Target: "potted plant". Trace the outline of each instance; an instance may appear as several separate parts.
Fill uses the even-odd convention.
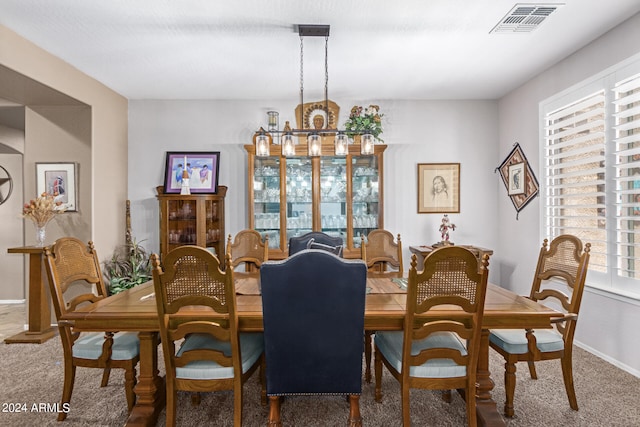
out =
[[[364,132],[369,133],[375,138],[381,142],[385,142],[380,137],[383,131],[381,118],[385,115],[379,113],[379,106],[375,105],[371,105],[365,109],[361,106],[356,106],[352,107],[348,120],[345,123],[345,129],[348,136],[352,138],[357,135]]]
[[[151,268],[148,255],[146,249],[138,242],[134,239],[126,244],[116,249],[110,260],[104,262],[104,266],[103,273],[107,282],[109,293],[112,295],[146,282],[152,279]]]
[[[131,226],[130,201],[127,199],[125,216],[126,218],[126,225],[125,244],[117,248],[109,261],[104,261],[103,274],[107,282],[109,294],[112,295],[146,282],[152,279],[151,268],[148,254],[145,248],[132,237]]]

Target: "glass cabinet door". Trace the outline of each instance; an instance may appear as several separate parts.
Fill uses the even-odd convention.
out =
[[[346,157],[322,157],[320,161],[320,199],[321,231],[331,236],[340,237],[346,242],[347,234],[347,209],[346,198],[347,194],[346,169]]]
[[[354,247],[360,247],[361,243],[361,236],[367,236],[368,232],[378,228],[379,216],[379,179],[378,156],[360,156],[358,157],[352,157],[352,187],[353,201],[352,208],[353,216],[352,220],[353,230]]]
[[[269,248],[278,248],[280,245],[280,157],[256,157],[254,164],[253,184],[254,194],[254,216],[253,221],[255,230],[259,232],[262,236],[269,236]]]
[[[312,179],[312,165],[311,158],[307,157],[286,158],[286,232],[287,239],[304,234],[311,231],[313,226],[313,202]]]
[[[168,202],[168,222],[169,226],[168,235],[169,250],[179,246],[187,244],[195,245],[197,241],[196,226],[196,200],[172,200]]]
[[[205,223],[205,247],[210,248],[216,248],[217,244],[220,240],[226,238],[220,234],[221,227],[221,217],[220,212],[224,209],[219,201],[209,200],[205,200],[205,214],[206,218]],[[216,249],[214,253],[218,256],[224,256],[224,254],[218,254]]]

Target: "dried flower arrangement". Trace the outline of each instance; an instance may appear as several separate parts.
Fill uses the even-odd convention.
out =
[[[28,203],[24,205],[22,215],[25,218],[32,220],[37,227],[43,227],[53,218],[58,214],[64,212],[64,208],[60,208],[62,203],[54,200],[56,196],[48,193],[44,192],[34,200],[33,199]]]

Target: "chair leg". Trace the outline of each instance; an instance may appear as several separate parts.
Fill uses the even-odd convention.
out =
[[[452,401],[452,394],[451,390],[443,390],[442,395],[442,400],[448,403],[451,403]]]
[[[177,398],[176,391],[171,383],[170,385],[168,380],[166,387],[167,387],[166,392],[166,427],[175,427],[176,423],[176,406],[177,408],[176,400]]]
[[[381,402],[382,398],[381,383],[382,385],[382,364],[381,355],[378,349],[375,347],[375,359],[374,363],[375,377],[375,392],[374,394],[376,402]]]
[[[191,400],[192,406],[199,406],[201,402],[201,396],[199,392],[195,392],[191,393]]]
[[[134,390],[136,383],[136,371],[135,366],[132,361],[132,366],[131,366],[125,370],[125,390],[128,410],[130,413],[135,404],[136,396]]]
[[[240,382],[239,386],[236,386],[233,393],[234,393],[234,427],[242,427],[242,416],[243,400],[243,396],[242,383]]]
[[[476,388],[475,386],[476,380],[469,381],[469,385],[466,389],[465,392],[466,408],[468,424],[469,427],[477,427],[476,398]]]
[[[348,422],[348,427],[362,427],[362,418],[361,418],[359,402],[360,396],[358,395],[349,395],[350,410]]]
[[[72,395],[74,384],[76,368],[72,361],[67,359],[65,360],[64,381],[63,386],[62,403],[61,407],[69,406],[70,400]],[[58,416],[58,421],[64,421],[67,416],[67,412],[60,412]]]
[[[372,331],[365,330],[364,340],[365,362],[365,380],[367,383],[371,383],[371,368],[372,346]]]
[[[532,361],[527,361],[531,378],[535,380],[537,380],[537,374],[535,366],[535,363]]]
[[[513,417],[514,413],[514,405],[513,407],[516,381],[516,374],[515,376],[516,368],[515,363],[513,362],[506,361],[505,366],[505,373],[504,377],[505,383],[505,393],[506,397],[505,401],[504,412],[507,417]]]
[[[565,387],[570,406],[573,410],[578,410],[578,405],[574,387],[572,369],[572,357],[571,352],[565,352],[565,356],[561,358],[561,364],[564,382]]]
[[[106,387],[108,384],[109,379],[111,370],[112,369],[108,366],[104,368],[103,373],[101,384],[101,387]]]
[[[411,427],[410,412],[409,389],[408,384],[401,382],[400,387],[401,385],[401,401],[402,413],[403,427]]]
[[[270,427],[282,427],[281,417],[280,410],[280,396],[269,396],[270,407],[268,423],[267,426]]]

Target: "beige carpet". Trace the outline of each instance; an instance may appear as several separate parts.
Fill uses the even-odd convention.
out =
[[[57,426],[64,427],[87,426],[122,426],[126,419],[126,404],[123,387],[124,381],[121,370],[113,370],[109,387],[99,388],[100,376],[94,369],[78,368],[70,415],[64,423],[57,423],[55,413],[33,411],[33,405],[58,403],[61,395],[63,374],[61,345],[57,338],[40,345],[24,344],[0,345],[0,401],[2,405],[0,416],[0,426]],[[575,382],[580,410],[576,412],[569,408],[561,377],[558,361],[537,363],[539,380],[534,381],[529,378],[526,364],[518,364],[518,381],[516,391],[516,416],[506,423],[511,426],[640,426],[640,379],[614,367],[589,353],[577,348],[574,355]],[[281,409],[284,426],[345,426],[348,414],[348,404],[343,397],[293,397],[287,399]],[[464,403],[456,393],[451,404],[443,402],[437,392],[414,390],[411,394],[412,426],[465,426]],[[178,405],[178,426],[231,426],[232,396],[230,392],[204,394],[200,406],[192,408],[188,394],[181,395]],[[399,388],[397,382],[385,371],[383,382],[384,397],[382,405],[373,401],[373,384],[364,384],[361,400],[361,410],[365,426],[401,426]],[[258,377],[256,373],[244,387],[244,426],[265,426],[269,409],[260,405]],[[502,358],[491,352],[491,368],[497,383],[493,394],[501,409],[504,395],[502,383],[503,365]],[[11,404],[26,405],[26,412],[8,412]],[[159,427],[165,425],[164,410],[158,422]]]

